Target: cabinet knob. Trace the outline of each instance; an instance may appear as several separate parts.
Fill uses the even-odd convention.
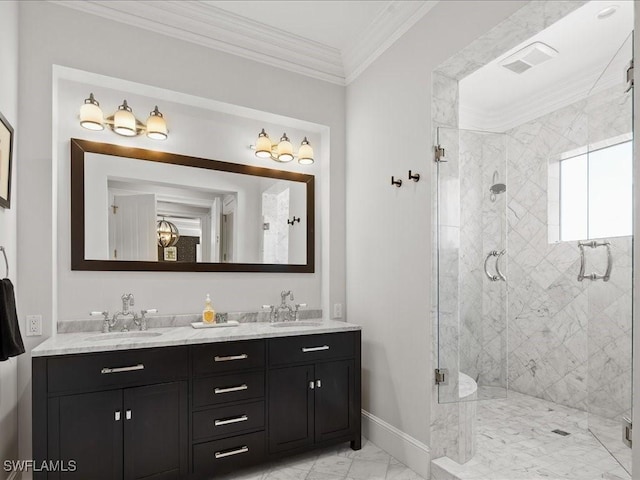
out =
[[[321,380],[317,379],[319,380],[316,380],[316,386],[317,388],[321,388],[322,386]]]
[[[314,381],[310,381],[309,384],[309,388],[313,390],[315,387],[315,383]]]
[[[130,410],[126,410],[125,416],[126,420],[131,420],[132,416],[132,411]]]
[[[115,419],[116,422],[121,420],[121,413],[120,411],[116,411],[114,415]]]

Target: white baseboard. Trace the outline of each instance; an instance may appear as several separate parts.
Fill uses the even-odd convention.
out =
[[[379,418],[362,409],[362,430],[363,434],[366,438],[404,464],[426,479],[430,479],[430,465],[431,457],[429,447],[423,443]]]

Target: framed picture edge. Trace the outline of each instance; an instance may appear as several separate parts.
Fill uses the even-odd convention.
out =
[[[9,133],[9,155],[8,172],[7,170],[8,178],[6,179],[7,185],[7,198],[0,196],[0,206],[6,209],[10,209],[11,198],[12,176],[13,151],[14,137],[14,130],[13,128],[4,115],[0,111],[0,128],[5,128]],[[0,178],[0,181],[4,182],[4,179]]]

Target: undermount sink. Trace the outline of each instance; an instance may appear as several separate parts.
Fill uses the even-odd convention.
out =
[[[84,341],[103,341],[121,339],[127,339],[146,338],[157,337],[163,334],[158,332],[134,331],[130,331],[128,332],[119,332],[105,333],[85,338]]]
[[[270,326],[275,327],[297,327],[314,326],[318,326],[322,325],[323,321],[290,321],[286,322],[280,322],[270,323]]]

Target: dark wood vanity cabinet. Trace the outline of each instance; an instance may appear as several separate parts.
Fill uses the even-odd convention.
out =
[[[351,441],[353,448],[360,449],[360,336],[358,331],[339,334],[326,334],[272,339],[269,343],[268,396],[269,452],[274,453],[305,448],[314,445],[320,446],[335,441]]]
[[[33,359],[33,415],[34,459],[38,462],[44,460],[60,460],[63,467],[52,471],[34,472],[34,479],[51,479],[134,480],[149,478],[168,480],[184,478],[188,473],[187,451],[188,437],[188,347],[137,350]]]
[[[34,479],[74,479],[111,480],[152,478],[156,480],[212,478],[249,465],[329,444],[350,441],[353,449],[360,449],[360,331],[334,333],[124,351],[33,358],[33,443],[35,460],[62,460],[66,466],[73,459],[78,470],[62,472],[34,472]]]

